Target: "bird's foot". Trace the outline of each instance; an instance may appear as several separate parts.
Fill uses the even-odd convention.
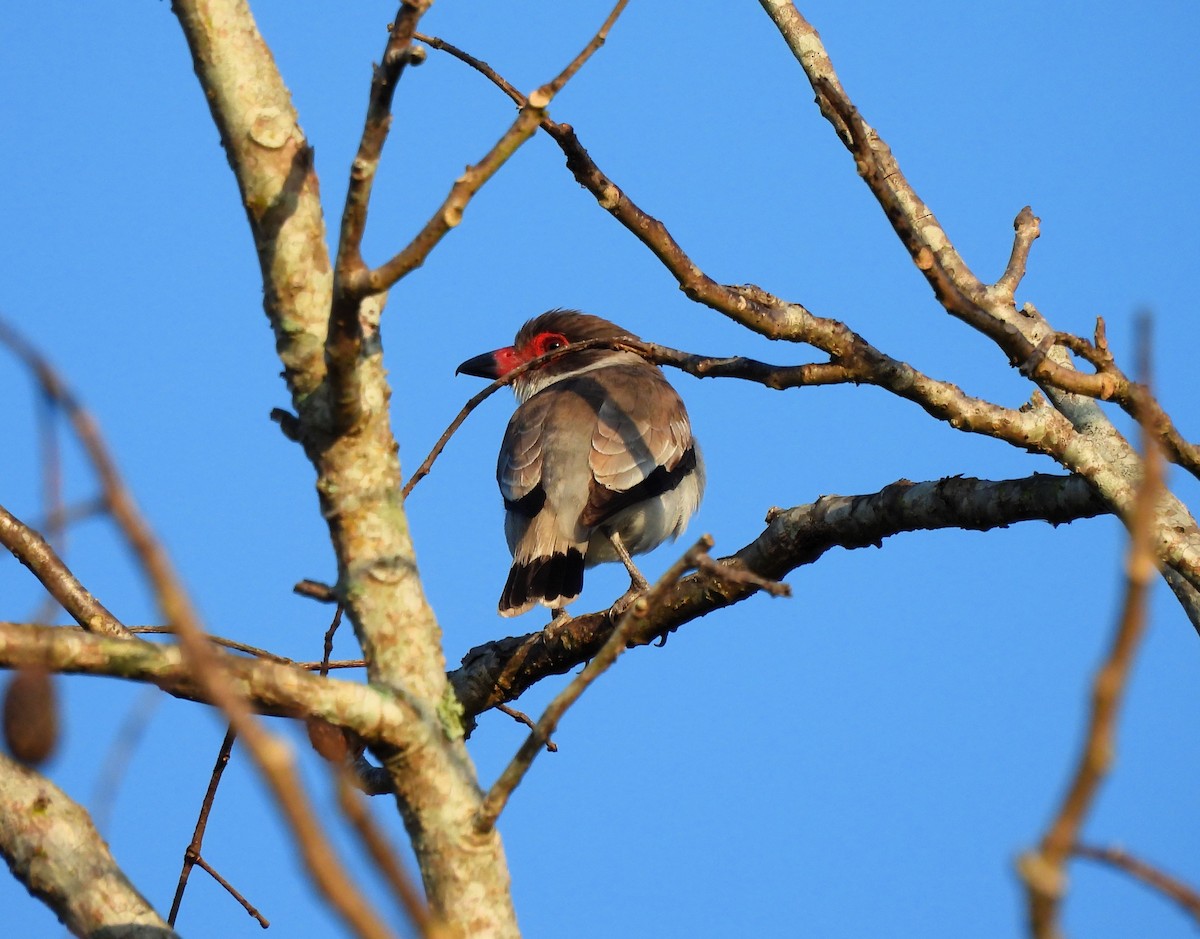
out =
[[[552,617],[549,623],[543,628],[543,632],[549,632],[564,627],[571,622],[573,618],[565,609],[565,607],[551,607]]]
[[[644,593],[649,587],[644,581],[642,587],[632,582],[629,589],[611,605],[608,614],[611,622],[616,623]]]

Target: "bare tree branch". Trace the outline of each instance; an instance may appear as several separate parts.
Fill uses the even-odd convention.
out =
[[[122,873],[86,811],[45,778],[0,754],[0,851],[15,876],[76,935],[166,939],[177,935]]]
[[[1075,477],[1038,476],[997,482],[957,477],[922,483],[898,482],[877,493],[850,497],[826,496],[814,503],[786,510],[772,510],[766,530],[753,542],[717,564],[746,570],[774,582],[801,565],[812,564],[832,547],[858,548],[878,545],[886,538],[905,531],[957,528],[985,530],[1028,520],[1042,520],[1058,524],[1106,513],[1103,503],[1081,478]],[[468,717],[513,700],[542,678],[571,670],[595,655],[612,633],[609,610],[575,617],[532,634],[493,641],[470,650],[450,678]],[[702,571],[679,580],[629,636],[630,643],[647,644],[701,616],[749,597],[759,589],[753,584],[740,584]]]
[[[235,656],[222,656],[229,687],[264,714],[293,717],[316,716],[336,726],[348,728],[368,742],[395,746],[397,741],[413,740],[425,746],[440,733],[434,721],[422,715],[399,691],[385,692],[360,683],[321,678],[297,666]],[[211,703],[186,665],[178,646],[115,639],[59,627],[0,623],[0,667],[9,668],[40,664],[55,672],[109,676],[152,684],[175,696]]]
[[[339,236],[335,276],[346,296],[348,309],[354,309],[365,294],[359,281],[366,268],[361,255],[361,245],[366,226],[369,203],[375,177],[392,120],[391,109],[395,91],[404,69],[411,59],[413,34],[419,19],[431,5],[431,0],[402,3],[393,23],[389,27],[389,36],[380,64],[375,67],[370,89],[366,118],[357,153],[352,165]]]
[[[132,639],[132,634],[83,585],[70,571],[44,539],[0,505],[0,542],[24,565],[32,572],[54,598],[83,628],[93,632]]]
[[[339,768],[337,788],[339,806],[364,845],[377,870],[381,873],[409,919],[417,928],[419,935],[425,939],[449,939],[449,933],[444,923],[432,916],[424,899],[401,864],[395,851],[371,817],[370,810],[355,790],[355,781],[349,771]]]
[[[192,838],[185,851],[180,875],[168,917],[171,927],[175,925],[183,897],[193,866],[199,865],[234,897],[252,917],[256,919],[264,929],[269,927],[269,922],[230,884],[213,869],[201,856],[203,839],[218,787],[228,764],[236,737],[231,727],[226,733],[219,751],[201,807]]]
[[[440,646],[441,633],[423,591],[399,493],[399,468],[387,405],[391,395],[378,343],[365,345],[353,368],[332,382],[326,364],[335,291],[311,150],[299,127],[290,96],[245,4],[234,0],[175,0],[174,9],[184,30],[201,83],[241,190],[263,273],[265,302],[297,418],[291,428],[316,470],[321,516],[327,520],[338,565],[338,590],[363,651],[370,682],[404,700],[406,710],[431,717],[392,725],[388,739],[369,726],[361,737],[382,747],[381,763],[391,776],[399,805],[421,847],[423,876],[433,910],[466,931],[503,937],[517,933],[501,839],[471,839],[467,832],[480,795],[458,732]],[[383,296],[365,298],[354,314],[364,330],[377,330]],[[245,664],[225,662],[227,681],[249,692]],[[339,434],[347,415],[358,415],[353,434]],[[251,748],[255,741],[238,725],[238,735]],[[297,700],[301,713],[321,711]],[[250,669],[278,667],[259,661]]]
[[[972,273],[933,214],[906,179],[885,143],[861,116],[844,91],[815,29],[802,17],[790,0],[760,0],[810,81],[822,111],[855,158],[857,168],[944,308],[994,341],[1025,376],[1036,382],[1075,429],[1044,450],[1066,468],[1087,478],[1129,528],[1142,471],[1141,459],[1095,403],[1112,398],[1139,421],[1155,424],[1157,436],[1168,438],[1168,453],[1190,467],[1196,464],[1196,454],[1182,439],[1146,389],[1128,381],[1117,369],[1104,369],[1090,376],[1077,371],[1062,345],[1062,339],[1029,302],[1017,309],[1008,285],[1016,275],[1035,233],[1032,213],[1017,216],[1018,239],[1006,275],[997,286],[987,287]],[[1178,576],[1166,576],[1194,624],[1200,628],[1200,529],[1182,502],[1168,492],[1161,501],[1155,529],[1156,553]]]

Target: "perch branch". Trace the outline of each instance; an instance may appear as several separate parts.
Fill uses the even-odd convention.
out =
[[[826,496],[811,504],[772,512],[766,529],[754,542],[716,563],[775,581],[800,566],[811,564],[833,547],[858,548],[878,545],[886,538],[905,531],[957,528],[985,530],[1030,520],[1045,520],[1055,525],[1106,513],[1102,500],[1078,477],[1036,475],[1021,479],[994,481],[955,477],[924,483],[897,482],[876,493],[857,496]],[[470,650],[450,678],[468,717],[515,699],[540,679],[572,670],[595,655],[611,634],[612,622],[608,611],[576,616],[563,626],[487,643]],[[644,645],[714,610],[742,600],[756,592],[758,587],[699,572],[681,579],[628,638],[631,643]]]

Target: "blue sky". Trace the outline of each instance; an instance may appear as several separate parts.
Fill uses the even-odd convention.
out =
[[[664,647],[629,653],[565,717],[556,754],[539,759],[501,820],[526,936],[1011,936],[1022,931],[1023,899],[1011,862],[1041,835],[1075,759],[1093,671],[1108,642],[1121,590],[1123,531],[1109,518],[1056,529],[1038,522],[998,532],[912,534],[867,551],[835,552],[791,576],[792,600],[755,599],[686,627]],[[333,576],[309,465],[266,417],[288,403],[261,303],[261,282],[237,192],[168,3],[92,4],[56,1],[8,10],[0,66],[5,131],[0,150],[0,313],[48,352],[97,417],[133,489],[185,575],[211,630],[300,658],[318,658],[329,610],[290,595],[296,579]],[[803,3],[846,87],[974,269],[987,280],[1004,270],[1016,211],[1030,203],[1043,222],[1022,291],[1059,329],[1089,333],[1098,314],[1126,364],[1136,310],[1153,312],[1159,397],[1191,440],[1200,436],[1194,391],[1199,192],[1187,179],[1200,97],[1199,6],[1183,2],[1143,5],[931,2],[901,16],[895,4]],[[1013,407],[1030,393],[994,348],[939,309],[823,118],[800,71],[757,3],[634,3],[550,112],[573,125],[599,165],[721,282],[751,282],[844,321],[891,355]],[[460,360],[508,342],[522,320],[552,306],[582,307],[672,347],[791,363],[815,360],[808,349],[768,343],[688,301],[661,267],[571,179],[554,144],[534,138],[468,208],[464,223],[392,294],[383,328],[402,463],[410,473],[478,382],[452,374]],[[1055,469],[1049,462],[933,423],[914,406],[869,388],[767,389],[674,374],[708,458],[709,490],[689,533],[710,532],[724,554],[756,537],[767,509],[954,474],[1002,478]],[[1195,632],[1160,585],[1121,721],[1116,765],[1084,830],[1089,841],[1121,844],[1198,884],[1200,655]],[[540,614],[502,622],[494,606],[508,566],[492,465],[512,400],[499,394],[473,415],[408,503],[419,558],[452,664],[476,643],[540,625]],[[458,63],[436,53],[404,79],[372,206],[365,252],[376,263],[407,242],[466,164],[479,159],[513,118],[508,100]],[[294,1],[253,5],[312,141],[328,217],[336,219],[391,4]],[[153,710],[112,807],[107,838],[133,881],[165,912],[223,729],[211,712],[165,699]],[[236,759],[219,796],[203,853],[290,938],[340,934],[301,877],[295,853],[245,761]],[[485,59],[525,90],[558,73],[608,12],[603,2],[528,2],[499,8],[440,0],[422,26]],[[87,805],[122,722],[148,699],[142,690],[95,678],[63,681],[66,744],[47,774]],[[1076,863],[1064,923],[1074,936],[1191,936],[1191,926],[1164,901],[1119,876]],[[1,503],[27,520],[40,513],[31,383],[0,354]],[[94,521],[71,531],[67,560],[126,623],[154,621],[153,606],[112,531]],[[198,873],[178,923],[187,936],[256,936],[259,927]],[[524,736],[506,716],[487,714],[469,745],[485,783],[494,779]],[[59,935],[52,915],[0,878],[0,905],[13,935]],[[27,618],[40,597],[23,568],[0,558],[0,619]],[[599,609],[625,588],[620,569],[592,571],[579,610]],[[95,493],[77,452],[68,450],[67,489],[73,499]],[[534,688],[518,706],[535,714],[565,678]],[[305,777],[328,806],[324,768],[309,760]],[[654,576],[676,556],[664,547],[643,565]],[[375,815],[402,841],[390,802]],[[336,652],[355,655],[348,629]],[[1173,473],[1185,499],[1198,491]]]

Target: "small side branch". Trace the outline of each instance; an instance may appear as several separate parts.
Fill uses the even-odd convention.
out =
[[[1028,258],[1034,241],[1040,236],[1040,221],[1034,214],[1030,206],[1025,206],[1019,213],[1014,222],[1015,237],[1010,258],[1003,274],[994,286],[1003,292],[1011,299],[1025,275]]]
[[[364,268],[361,250],[371,192],[381,156],[392,122],[391,110],[394,93],[406,66],[412,59],[414,31],[419,20],[431,3],[427,2],[406,2],[401,5],[394,21],[389,28],[389,35],[380,64],[376,66],[370,88],[366,118],[357,153],[351,167],[350,179],[339,234],[339,248],[336,263],[337,280],[344,285],[351,285]]]
[[[1191,886],[1124,850],[1116,847],[1100,847],[1078,844],[1071,851],[1075,856],[1095,861],[1112,867],[1123,872],[1160,893],[1180,906],[1184,912],[1200,925],[1200,892]]]
[[[653,608],[662,601],[667,592],[687,571],[696,567],[712,545],[712,539],[706,534],[669,568],[647,594],[637,599],[622,616],[606,642],[583,670],[551,702],[519,750],[486,795],[475,817],[475,830],[481,834],[491,831],[513,792],[530,768],[535,758],[550,739],[565,712],[599,676],[605,672],[625,650],[628,638],[637,623],[645,619]]]
[[[234,898],[264,929],[269,928],[270,922],[202,857],[201,850],[208,819],[214,802],[217,789],[229,760],[235,738],[232,727],[226,733],[218,754],[202,804],[191,842],[185,851],[181,872],[167,922],[173,927],[176,922],[183,896],[193,867],[198,866],[204,870]]]
[[[547,109],[552,100],[604,42],[610,29],[629,1],[619,0],[598,31],[579,54],[553,79],[523,98],[517,119],[478,164],[468,168],[455,183],[441,206],[407,247],[366,276],[362,287],[367,292],[375,293],[386,290],[422,263],[433,248],[449,230],[461,222],[466,205],[517,149],[532,136],[547,118]]]
[[[461,222],[466,207],[475,195],[540,127],[552,99],[599,47],[628,0],[620,0],[591,41],[554,79],[530,93],[515,121],[478,163],[468,167],[452,186],[443,203],[406,247],[376,269],[369,269],[361,257],[361,241],[365,224],[370,187],[390,121],[391,90],[407,58],[416,23],[431,0],[418,4],[405,4],[389,38],[384,65],[377,71],[359,156],[355,161],[342,229],[344,243],[339,246],[326,351],[333,400],[335,431],[345,434],[362,420],[356,377],[363,342],[362,305],[367,298],[382,295],[402,278],[421,265],[444,236]]]
[[[1002,408],[965,394],[954,386],[929,379],[910,367],[879,356],[872,367],[866,364],[868,352],[849,361],[779,366],[744,357],[708,357],[624,337],[587,340],[557,349],[514,368],[469,399],[401,490],[405,498],[426,475],[467,416],[496,391],[508,385],[529,370],[565,355],[594,348],[609,348],[632,352],[655,364],[671,366],[699,378],[733,378],[754,382],[776,390],[808,386],[853,383],[895,384],[904,396],[912,399],[959,430],[985,434],[1001,428],[1013,441],[1032,449],[1049,436],[1044,425],[1018,411]],[[303,581],[293,589],[315,599],[326,599],[312,582]]]

